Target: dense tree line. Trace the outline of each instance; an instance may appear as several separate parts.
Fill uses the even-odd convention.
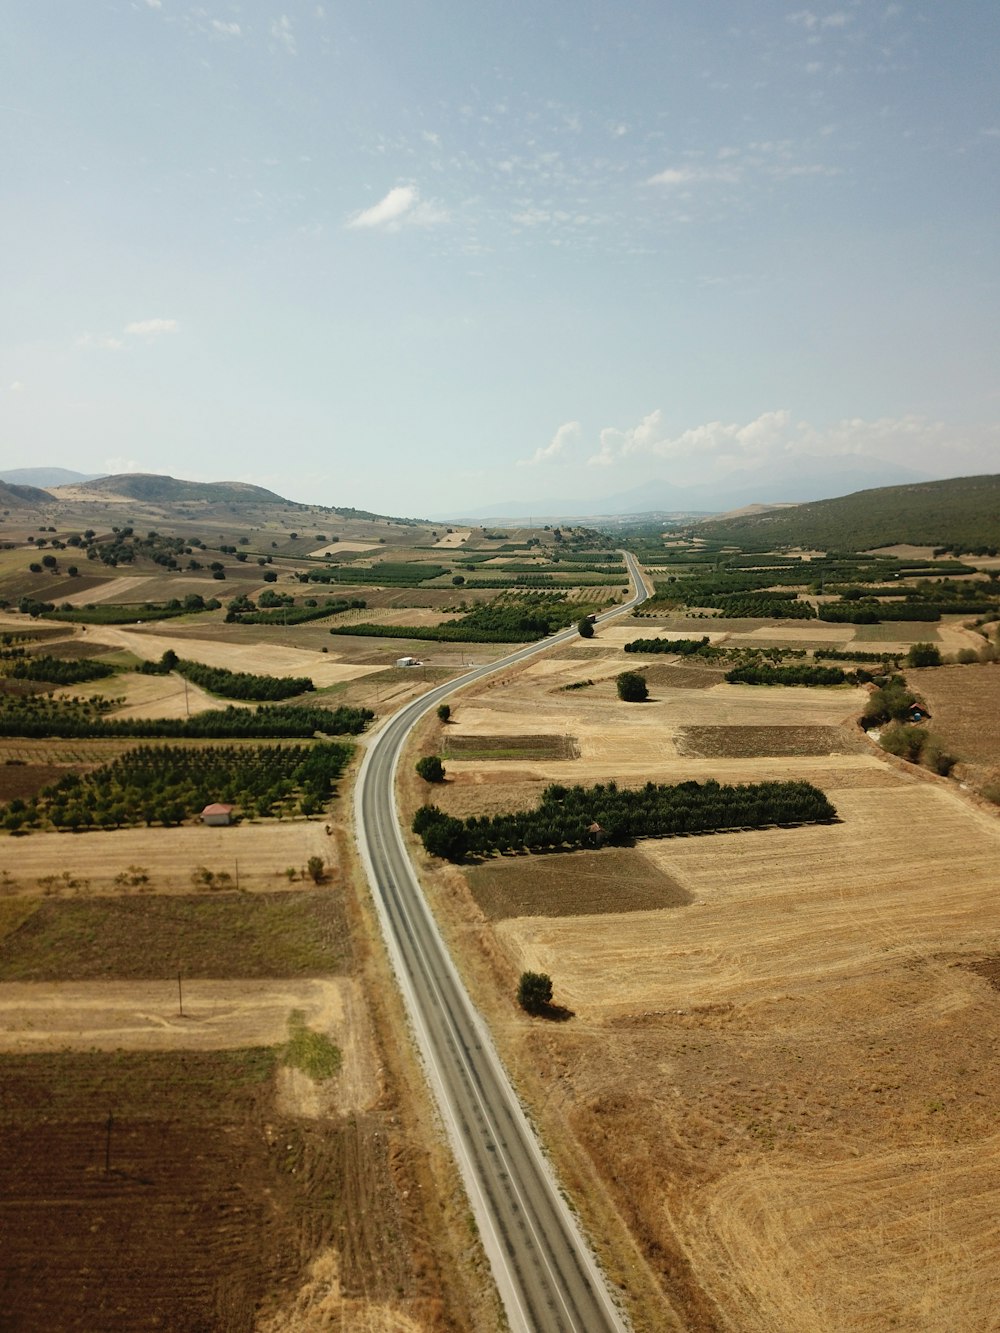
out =
[[[708,635],[698,639],[683,638],[673,639],[660,638],[637,639],[624,644],[624,652],[629,653],[658,654],[678,654],[684,656],[698,655],[707,657],[720,655],[721,649],[712,649]]]
[[[937,606],[909,601],[897,603],[847,601],[823,604],[820,608],[819,618],[827,623],[875,624],[886,622],[933,622],[941,620],[941,611]]]
[[[63,700],[42,695],[21,698],[0,697],[0,736],[80,738],[112,737],[214,739],[247,738],[277,739],[360,733],[374,716],[371,710],[347,706],[330,709],[304,705],[263,705],[255,709],[231,707],[174,719],[110,718],[104,715],[114,706],[112,701],[102,698]]]
[[[172,599],[164,603],[118,604],[89,604],[83,607],[62,607],[49,613],[46,618],[64,622],[112,625],[161,620],[188,614],[219,609],[222,604],[215,598],[205,598],[200,594],[190,594],[182,599]]]
[[[90,660],[61,659],[48,655],[40,655],[33,657],[26,657],[15,662],[7,673],[14,678],[41,681],[64,686],[105,678],[115,674],[115,668],[109,664]]]
[[[178,659],[174,669],[197,685],[220,697],[244,700],[281,701],[315,690],[314,682],[309,677],[281,677],[243,672],[236,672],[220,667],[214,667],[186,659]]]
[[[857,682],[857,677],[852,673],[846,673],[840,668],[801,664],[785,666],[773,666],[761,663],[733,668],[725,674],[726,682],[755,685],[832,686]]]
[[[815,660],[847,661],[899,666],[902,654],[889,652],[849,651],[834,649],[821,648],[814,650],[813,656]]]
[[[621,789],[613,782],[592,787],[552,785],[545,789],[540,805],[534,810],[459,820],[428,804],[417,810],[412,826],[428,852],[454,861],[470,855],[600,846],[605,842],[618,845],[639,837],[665,836],[771,825],[821,822],[836,818],[836,810],[822,792],[805,782],[770,782],[733,786],[712,781],[689,781],[674,785],[648,783],[641,789]]]
[[[138,747],[88,775],[67,774],[29,801],[11,801],[4,816],[4,827],[13,832],[50,825],[68,830],[156,823],[172,826],[201,811],[207,804],[219,801],[236,805],[246,818],[320,814],[353,751],[349,744],[324,743],[298,746]]]
[[[328,598],[320,605],[289,605],[276,609],[258,609],[249,598],[245,600],[250,604],[246,609],[230,606],[226,616],[227,622],[256,625],[278,624],[283,625],[296,625],[340,613],[349,609],[364,609],[366,605],[365,599]],[[260,605],[263,607],[263,593]]]
[[[352,565],[314,568],[309,571],[307,577],[309,582],[414,587],[437,578],[449,572],[449,568],[441,564],[414,562],[384,562],[368,567],[359,568]]]

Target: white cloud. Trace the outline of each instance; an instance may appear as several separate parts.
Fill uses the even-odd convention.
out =
[[[987,467],[997,451],[999,430],[993,426],[958,433],[941,422],[911,414],[873,419],[850,416],[822,427],[794,418],[786,408],[767,412],[746,423],[707,422],[672,435],[666,427],[661,409],[656,409],[631,428],[607,427],[600,432],[600,449],[586,461],[593,467],[612,467],[640,457],[668,460],[679,468],[687,461],[702,478],[708,469],[717,474],[748,471],[781,461],[791,465],[797,457],[863,457],[894,462],[940,476],[942,457],[950,458],[949,465],[965,472]]]
[[[282,14],[280,18],[272,22],[270,31],[273,38],[283,46],[288,54],[295,55],[297,50],[296,41],[292,29],[291,21],[287,14]]]
[[[531,466],[558,461],[564,461],[568,452],[573,444],[580,437],[580,422],[570,421],[559,426],[548,445],[540,446],[530,459],[519,460],[518,466]]]
[[[416,225],[429,226],[448,220],[447,210],[432,202],[420,200],[418,189],[414,186],[395,186],[378,203],[352,216],[345,225],[349,229],[378,229],[394,231],[405,225]]]
[[[111,457],[104,460],[104,470],[109,475],[119,475],[123,473],[139,472],[143,470],[141,464],[135,460],[121,457]]]
[[[98,335],[86,333],[77,338],[77,347],[93,347],[108,350],[121,350],[125,345],[124,340],[118,337],[107,335]]]
[[[162,0],[145,0],[145,2],[149,8],[154,9],[160,9],[162,6]]]
[[[843,28],[851,21],[851,17],[846,11],[840,10],[821,16],[809,10],[800,10],[787,15],[787,21],[812,33],[818,29],[830,29]]]
[[[150,319],[130,322],[124,329],[127,334],[149,337],[165,333],[173,333],[179,330],[178,320],[173,319],[154,318]]]
[[[730,167],[703,168],[697,167],[683,167],[681,168],[669,168],[648,178],[646,183],[650,185],[679,186],[702,182],[717,182],[734,183],[739,180],[740,173],[736,168]]]
[[[222,21],[214,18],[211,22],[211,27],[214,32],[224,36],[237,36],[241,35],[241,28],[239,23]]]
[[[5,386],[0,386],[0,392],[17,393],[24,391],[25,387],[24,383],[16,379]]]

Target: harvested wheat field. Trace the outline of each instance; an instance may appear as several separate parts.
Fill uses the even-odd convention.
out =
[[[93,638],[117,648],[124,648],[143,660],[156,661],[169,649],[176,651],[180,646],[182,656],[206,665],[231,670],[280,676],[309,676],[317,687],[354,679],[380,669],[376,666],[365,666],[338,661],[337,655],[271,644],[185,637],[181,640],[164,634],[99,626],[92,630]]]
[[[1000,823],[929,784],[836,792],[835,804],[842,822],[831,825],[644,840],[638,844],[640,852],[692,896],[693,906],[681,913],[605,915],[596,939],[589,919],[505,921],[497,930],[517,965],[566,976],[559,990],[573,1007],[611,1017],[639,1010],[687,1007],[692,1004],[759,1004],[787,998],[800,987],[823,989],[833,977],[856,977],[889,961],[939,950],[981,952],[1000,936],[1000,901],[984,903],[1000,862]],[[914,854],[912,829],[921,828],[919,857]]]
[[[613,682],[594,675],[594,686],[581,690],[539,693],[539,685],[550,685],[551,676],[526,674],[522,681],[497,687],[458,706],[446,737],[452,747],[456,738],[523,733],[525,715],[530,715],[538,734],[572,734],[581,757],[563,766],[553,763],[525,770],[554,780],[584,783],[614,778],[626,782],[655,777],[662,782],[700,776],[699,761],[687,757],[690,746],[685,733],[691,728],[773,728],[778,717],[783,727],[835,729],[860,713],[865,695],[862,690],[841,688],[822,690],[786,687],[756,687],[718,683],[697,690],[681,684],[651,686],[650,702],[626,705],[617,699]],[[460,778],[472,770],[466,762],[457,757],[449,767],[449,773]],[[854,747],[848,739],[831,740],[830,753]],[[622,667],[601,667],[611,677]],[[479,761],[478,771],[489,771],[488,761]]]
[[[857,731],[863,691],[710,686],[690,667],[691,677],[663,675],[647,705],[622,705],[607,680],[581,691],[554,692],[555,670],[532,673],[461,698],[446,733],[487,739],[520,733],[527,714],[540,735],[572,735],[582,757],[508,763],[451,756],[437,801],[452,814],[491,813],[533,805],[547,782],[805,779],[828,793],[840,816],[835,824],[641,840],[632,849],[490,858],[461,877],[442,869],[436,900],[475,976],[507,1059],[519,1071],[550,1145],[568,1175],[581,1160],[591,1166],[683,1327],[701,1333],[877,1333],[903,1328],[943,1333],[997,1330],[994,1293],[1000,1280],[1000,1143],[994,1112],[1000,1093],[1000,896],[1000,818],[968,801],[956,784],[884,758]],[[548,972],[570,1020],[554,1024],[520,1015],[510,998],[523,969]],[[667,1326],[667,1317],[646,1301],[636,1319],[643,1330]]]
[[[137,828],[79,833],[42,832],[23,837],[0,838],[0,893],[75,894],[121,892],[116,877],[138,866],[148,877],[141,891],[191,893],[193,875],[202,867],[227,874],[241,889],[253,892],[272,891],[290,884],[285,871],[292,867],[299,878],[310,856],[321,856],[334,883],[339,872],[336,840],[328,835],[323,821],[299,820],[241,824],[227,828],[188,825],[172,828]]]

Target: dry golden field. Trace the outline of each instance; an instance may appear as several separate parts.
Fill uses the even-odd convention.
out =
[[[229,637],[198,638],[185,636],[181,639],[167,632],[149,632],[105,626],[96,626],[88,630],[88,638],[132,652],[137,658],[157,661],[167,649],[180,650],[181,655],[207,665],[231,670],[282,676],[308,676],[319,687],[357,678],[380,668],[343,662],[336,651],[326,654],[312,650],[263,642],[241,642]]]
[[[246,891],[273,891],[291,883],[285,871],[294,867],[298,876],[312,854],[321,856],[335,879],[340,869],[336,838],[327,835],[323,820],[298,820],[240,824],[226,828],[190,824],[172,828],[129,828],[81,833],[39,832],[20,837],[0,836],[0,892],[10,891],[61,895],[115,892],[115,876],[137,864],[147,872],[152,892],[191,893],[193,873],[202,865],[215,873],[226,871]]]
[[[623,1222],[660,1290],[660,1306],[642,1294],[634,1311],[637,1328],[656,1331],[676,1316],[683,1327],[703,1333],[878,1333],[893,1329],[985,1333],[998,1327],[994,1295],[1000,1276],[1000,1140],[993,1113],[1000,1089],[996,1031],[1000,1015],[1000,817],[969,801],[956,784],[882,757],[853,724],[865,697],[861,690],[747,687],[706,682],[704,670],[659,659],[650,671],[651,703],[631,706],[616,700],[612,676],[645,660],[610,652],[585,662],[556,652],[518,676],[459,697],[446,732],[426,735],[423,748],[524,734],[526,716],[537,734],[573,737],[580,758],[510,761],[450,757],[436,803],[455,814],[491,813],[533,805],[548,782],[806,779],[827,792],[840,816],[832,825],[645,840],[627,850],[495,859],[461,874],[423,858],[431,893],[564,1172],[585,1182],[582,1207],[596,1234],[609,1234],[605,1205]],[[522,1016],[512,1002],[517,976],[525,967],[548,972],[572,1021],[552,1024]],[[948,714],[946,673],[923,672],[917,685],[930,699],[936,677],[940,717]],[[774,625],[751,629],[779,642],[796,640]],[[1000,763],[990,724],[981,741]],[[578,691],[559,688],[583,677],[596,683]]]

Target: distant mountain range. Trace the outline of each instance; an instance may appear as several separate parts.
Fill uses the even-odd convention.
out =
[[[92,481],[105,474],[84,474],[60,467],[42,467],[38,468],[23,468],[0,471],[0,482],[45,489],[54,486],[73,485]]]
[[[473,521],[528,518],[544,521],[552,519],[589,518],[650,513],[692,515],[721,513],[758,504],[799,503],[835,497],[860,489],[925,481],[925,474],[879,460],[839,457],[799,456],[785,464],[748,474],[736,472],[725,480],[684,487],[662,479],[593,499],[571,500],[551,496],[528,500],[515,500],[433,515],[434,521]]]

